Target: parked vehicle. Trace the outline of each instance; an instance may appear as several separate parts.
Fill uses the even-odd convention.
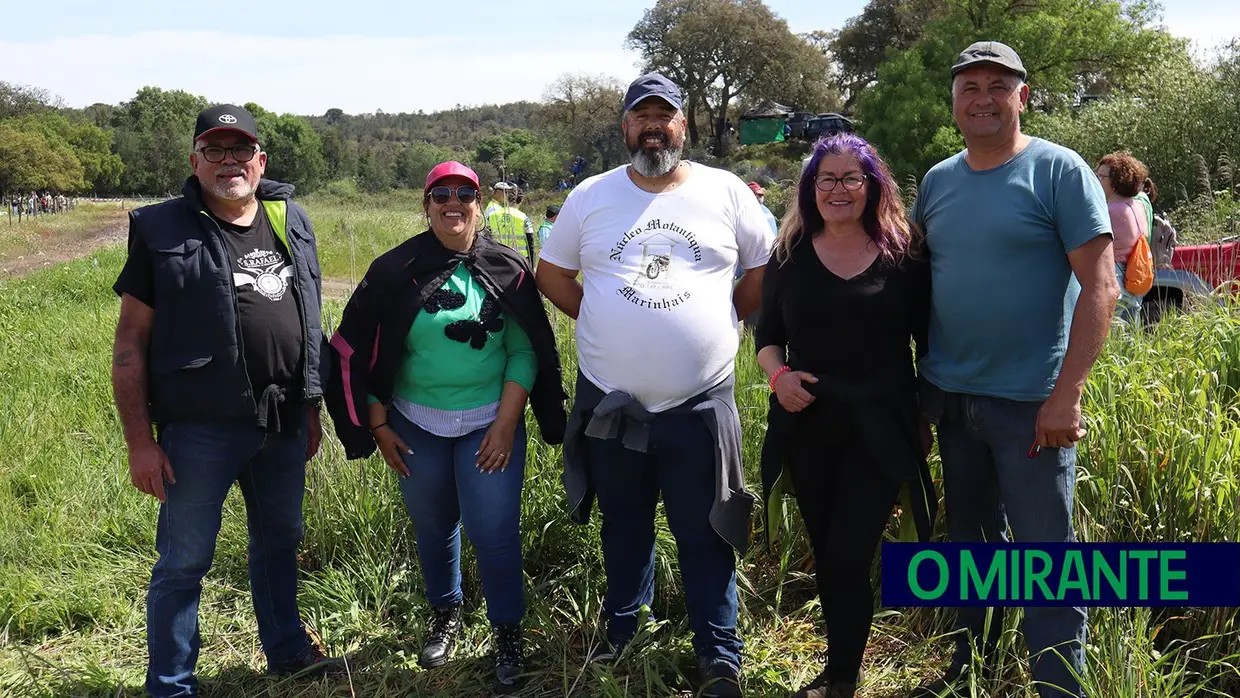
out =
[[[1214,243],[1176,246],[1172,253],[1171,268],[1160,268],[1156,270],[1153,288],[1146,295],[1143,302],[1143,314],[1149,323],[1157,322],[1168,309],[1182,310],[1195,300],[1202,301],[1217,293],[1220,303],[1223,295],[1229,294],[1236,295],[1240,290],[1240,237],[1232,236]]]
[[[1174,250],[1172,256],[1172,266],[1177,269],[1192,271],[1213,289],[1223,290],[1224,286],[1229,286],[1233,292],[1240,277],[1240,236],[1231,236],[1214,243],[1178,246]]]

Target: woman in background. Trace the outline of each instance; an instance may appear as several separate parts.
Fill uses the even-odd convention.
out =
[[[1128,259],[1139,237],[1149,237],[1150,229],[1148,221],[1152,220],[1152,214],[1147,218],[1145,206],[1135,198],[1141,193],[1148,176],[1148,171],[1144,164],[1127,153],[1113,153],[1102,157],[1095,171],[1106,194],[1113,236],[1113,246],[1116,270],[1120,288],[1120,298],[1117,303],[1116,317],[1124,322],[1135,323],[1139,320],[1143,297],[1132,294],[1125,287],[1125,275]]]

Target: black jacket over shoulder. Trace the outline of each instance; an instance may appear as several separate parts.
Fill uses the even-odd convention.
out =
[[[256,387],[250,385],[241,344],[241,328],[234,288],[233,269],[220,227],[206,210],[197,177],[187,178],[181,197],[133,210],[129,216],[129,249],[132,255],[140,245],[150,259],[154,315],[149,352],[149,395],[151,420],[158,425],[182,421],[257,420]],[[286,245],[293,262],[292,286],[298,300],[303,342],[299,364],[298,392],[291,392],[287,399],[317,405],[321,395],[321,275],[313,230],[304,209],[290,201],[293,185],[261,179],[255,196],[268,212],[277,238]]]
[[[555,337],[528,262],[518,253],[489,238],[479,235],[470,251],[460,252],[447,249],[430,230],[411,238],[375,260],[347,303],[338,329],[322,351],[329,356],[324,400],[349,460],[367,457],[377,448],[368,422],[368,395],[390,406],[395,376],[406,357],[405,343],[415,317],[429,296],[442,286],[462,262],[485,291],[497,300],[505,317],[518,323],[530,339],[537,361],[537,375],[529,400],[544,441],[554,445],[563,441],[567,418],[559,357]]]

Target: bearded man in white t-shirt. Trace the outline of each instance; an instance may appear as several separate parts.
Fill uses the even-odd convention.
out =
[[[637,630],[640,610],[654,599],[655,511],[660,493],[677,548],[703,696],[738,696],[742,643],[736,632],[735,554],[747,550],[753,497],[744,487],[740,450],[740,424],[734,397],[734,363],[738,345],[738,319],[758,309],[763,271],[771,251],[768,222],[750,189],[732,173],[680,159],[687,131],[680,89],[664,76],[654,73],[638,77],[627,90],[622,128],[633,162],[585,180],[569,194],[539,259],[536,283],[549,300],[575,320],[580,371],[564,449],[564,479],[572,520],[585,524],[595,496],[602,516],[602,542],[607,579],[604,607],[608,645],[598,656],[611,658],[624,649]],[[745,271],[733,288],[736,265]]]

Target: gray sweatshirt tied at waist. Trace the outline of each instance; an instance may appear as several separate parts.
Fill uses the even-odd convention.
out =
[[[574,403],[569,418],[563,446],[564,471],[562,477],[568,502],[570,519],[576,524],[587,524],[593,503],[594,492],[588,476],[583,438],[616,439],[624,425],[622,443],[627,448],[644,453],[648,452],[651,421],[660,414],[696,414],[704,420],[711,432],[715,445],[715,499],[708,517],[713,529],[742,556],[747,551],[750,537],[750,519],[755,496],[745,488],[741,447],[741,427],[734,395],[734,378],[731,374],[722,382],[676,407],[661,413],[650,413],[631,395],[618,391],[605,393],[578,371]]]

